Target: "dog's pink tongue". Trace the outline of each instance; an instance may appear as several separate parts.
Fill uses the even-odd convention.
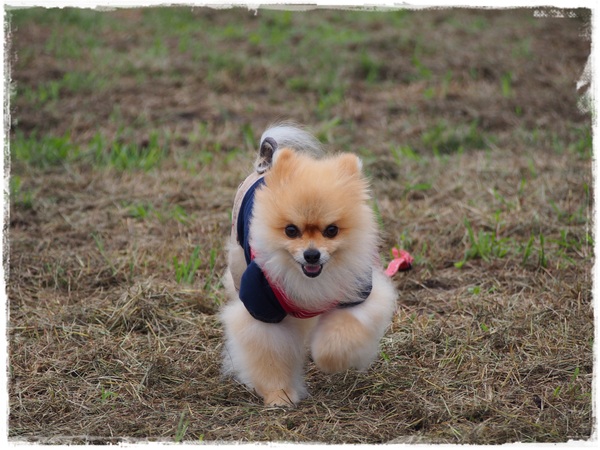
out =
[[[313,273],[318,273],[321,268],[321,266],[319,265],[305,265],[304,267],[306,271],[306,272]]]

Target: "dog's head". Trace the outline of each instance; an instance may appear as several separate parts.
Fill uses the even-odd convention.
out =
[[[362,173],[362,163],[356,155],[345,154],[319,159],[283,147],[275,153],[272,166],[265,176],[265,184],[256,194],[254,210],[251,226],[251,244],[257,255],[257,260],[262,267],[268,266],[269,273],[284,280],[307,281],[326,279],[332,283],[349,282],[342,279],[356,272],[365,272],[364,266],[371,267],[374,249],[376,245],[376,226],[372,211],[368,203],[370,198],[368,184]]]

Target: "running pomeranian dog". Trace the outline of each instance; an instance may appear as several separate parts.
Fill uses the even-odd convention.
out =
[[[307,395],[303,372],[308,350],[317,367],[328,374],[352,368],[365,371],[377,356],[379,343],[394,314],[397,294],[389,278],[384,275],[378,256],[378,227],[370,202],[369,185],[362,172],[362,163],[356,155],[346,153],[325,157],[318,141],[306,131],[292,125],[278,125],[268,129],[262,134],[255,170],[240,186],[235,199],[227,269],[224,280],[229,299],[220,314],[225,333],[224,370],[260,394],[268,406],[294,405]]]

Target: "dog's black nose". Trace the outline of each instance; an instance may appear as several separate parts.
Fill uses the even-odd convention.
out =
[[[320,258],[320,254],[319,250],[311,248],[308,248],[310,249],[305,250],[303,256],[307,263],[312,264],[318,263],[318,262]]]

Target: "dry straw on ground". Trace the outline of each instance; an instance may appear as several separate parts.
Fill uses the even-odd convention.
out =
[[[591,141],[590,117],[578,111],[576,85],[591,48],[585,36],[590,11],[574,10],[571,18],[535,18],[530,10],[434,10],[394,12],[289,12],[174,8],[108,11],[11,11],[9,50],[14,93],[11,97],[11,194],[5,248],[8,264],[9,438],[14,441],[53,443],[111,443],[133,441],[280,441],[340,443],[433,442],[469,443],[550,442],[588,439],[592,432],[593,321],[591,268],[593,263]],[[416,257],[415,269],[395,276],[400,295],[397,314],[382,342],[380,358],[368,372],[323,375],[307,361],[307,380],[311,396],[293,409],[264,408],[255,394],[220,375],[221,330],[216,312],[224,299],[220,283],[233,193],[253,161],[256,138],[269,121],[288,117],[311,126],[333,151],[342,150],[360,153],[371,178],[384,233],[381,256],[387,260],[391,246],[402,245]]]

